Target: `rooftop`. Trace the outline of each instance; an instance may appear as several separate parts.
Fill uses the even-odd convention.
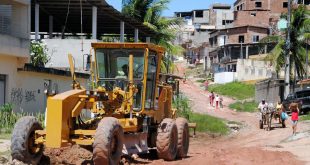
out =
[[[95,6],[97,7],[97,32],[98,36],[105,34],[120,34],[120,22],[123,21],[125,22],[125,34],[133,35],[135,28],[139,29],[139,37],[151,37],[157,34],[148,27],[144,25],[140,22],[132,18],[122,14],[111,6],[104,0],[41,0],[31,0],[31,20],[35,20],[35,4],[38,3],[40,7],[39,26],[40,32],[49,32],[49,16],[53,16],[53,31],[61,33],[65,25],[65,33],[80,33],[82,32],[88,34],[92,34],[92,7]],[[31,31],[35,31],[35,21],[32,21]],[[83,24],[81,30],[81,14]]]

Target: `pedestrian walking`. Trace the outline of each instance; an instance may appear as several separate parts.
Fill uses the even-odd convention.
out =
[[[292,123],[293,135],[296,135],[297,125],[299,119],[298,114],[299,116],[299,112],[298,103],[291,103],[289,107],[289,108],[291,111],[291,119]]]
[[[186,78],[186,73],[184,71],[183,76],[183,81],[184,85],[186,82],[187,76]]]
[[[211,107],[212,105],[212,93],[209,93],[208,98],[209,96],[209,101]]]
[[[214,93],[212,92],[210,93],[209,93],[208,97],[209,95],[209,100],[210,106],[213,106],[214,98]]]
[[[221,96],[220,95],[219,100],[220,108],[223,108],[223,97]]]
[[[208,88],[209,83],[207,79],[204,83],[205,89],[207,92]]]
[[[215,100],[216,105],[216,109],[219,109],[219,105],[220,99],[218,95],[216,95]]]

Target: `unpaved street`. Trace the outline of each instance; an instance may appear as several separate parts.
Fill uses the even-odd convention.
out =
[[[299,134],[294,137],[291,136],[292,132],[289,123],[287,128],[282,128],[277,124],[273,124],[274,129],[270,131],[260,130],[258,127],[258,113],[242,113],[231,110],[227,107],[230,103],[234,102],[234,100],[224,97],[224,105],[227,105],[221,110],[216,110],[208,104],[207,92],[204,91],[192,82],[187,81],[187,83],[181,85],[182,92],[190,98],[192,102],[192,108],[194,112],[205,113],[231,121],[237,121],[242,123],[243,127],[239,132],[230,134],[230,136],[213,139],[208,139],[206,140],[197,138],[192,140],[190,148],[190,158],[184,162],[196,162],[193,164],[203,164],[207,162],[213,164],[270,164],[309,164],[310,160],[310,153],[309,149],[310,145],[310,139],[309,122],[303,122],[299,123]],[[183,163],[176,163],[178,164],[184,164]]]
[[[220,110],[216,110],[209,105],[208,93],[202,90],[198,85],[189,80],[185,84],[181,83],[181,90],[191,101],[192,111],[199,113],[204,113],[231,121],[236,121],[242,123],[241,129],[232,133],[227,136],[216,136],[200,133],[195,138],[191,138],[188,158],[170,162],[156,159],[156,151],[152,150],[149,155],[142,155],[139,159],[133,160],[124,158],[122,162],[133,164],[170,165],[189,165],[187,164],[202,165],[214,164],[219,165],[276,165],[280,164],[295,165],[301,165],[306,164],[310,165],[310,122],[299,122],[298,133],[296,136],[291,136],[292,132],[289,124],[287,124],[288,128],[280,128],[280,124],[273,124],[273,129],[269,131],[262,130],[258,128],[258,113],[243,113],[230,110],[227,106],[235,101],[224,96],[224,108]],[[92,154],[89,150],[76,146],[59,149],[45,149],[44,156],[42,164],[92,164]],[[9,146],[6,142],[4,146]]]

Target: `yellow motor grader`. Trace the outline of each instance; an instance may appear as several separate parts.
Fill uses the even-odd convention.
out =
[[[12,136],[11,152],[12,158],[30,164],[34,164],[38,163],[42,155],[44,147],[53,148],[58,148],[67,146],[71,144],[76,144],[84,146],[92,146],[94,164],[113,165],[118,163],[123,154],[132,154],[147,153],[150,148],[157,148],[158,157],[169,161],[185,157],[187,154],[189,146],[189,136],[188,121],[183,118],[176,118],[175,111],[172,107],[173,88],[166,82],[159,81],[160,66],[163,54],[165,50],[161,47],[152,44],[140,43],[92,43],[94,57],[91,56],[87,59],[95,59],[87,64],[90,66],[92,80],[90,89],[85,89],[76,81],[74,71],[74,61],[71,55],[69,55],[69,60],[72,77],[73,79],[72,90],[59,94],[49,95],[47,101],[46,124],[46,129],[43,129],[39,122],[33,117],[28,116],[20,119],[15,125]],[[92,113],[87,121],[82,115],[85,110]]]

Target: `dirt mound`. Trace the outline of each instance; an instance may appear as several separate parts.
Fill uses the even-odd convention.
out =
[[[72,145],[74,146],[59,148],[61,149],[56,149],[46,148],[44,152],[44,157],[42,158],[40,163],[45,164],[85,164],[92,164],[92,151],[89,150],[81,147],[78,145]]]

